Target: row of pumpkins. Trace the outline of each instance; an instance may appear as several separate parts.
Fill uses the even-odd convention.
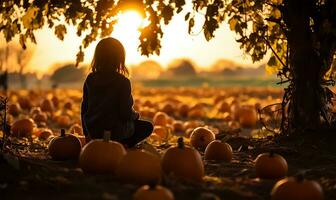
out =
[[[202,127],[198,127],[191,132],[190,146],[185,145],[183,137],[178,138],[177,145],[168,149],[161,158],[149,152],[140,150],[132,150],[126,151],[123,145],[115,141],[110,140],[110,132],[105,132],[103,139],[90,140],[83,148],[79,139],[73,135],[69,134],[65,134],[65,129],[60,130],[62,135],[51,140],[48,147],[49,153],[53,159],[59,160],[74,159],[79,159],[79,165],[84,172],[93,173],[112,173],[122,182],[142,184],[148,184],[138,189],[134,196],[134,200],[164,199],[174,199],[173,193],[168,189],[157,184],[161,181],[163,174],[168,175],[172,175],[179,178],[196,181],[202,181],[204,176],[204,164],[201,156],[198,150],[204,150],[204,159],[225,162],[230,162],[232,158],[233,152],[231,146],[227,143],[215,139],[215,135],[209,129]],[[283,178],[287,176],[288,166],[286,160],[280,155],[271,152],[260,154],[255,161],[255,166],[256,174],[259,178],[280,180],[277,182],[271,192],[272,200],[324,200],[322,187],[315,181],[305,180],[302,176]]]

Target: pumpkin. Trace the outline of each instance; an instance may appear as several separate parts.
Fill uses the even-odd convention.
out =
[[[123,145],[115,141],[110,141],[111,132],[107,131],[104,134],[104,139],[96,139],[92,140],[85,145],[82,150],[79,157],[79,164],[82,170],[86,172],[95,173],[104,173],[108,172],[113,174],[115,171],[122,157],[126,155],[126,151],[123,146]]]
[[[40,140],[46,140],[52,135],[53,135],[52,131],[49,129],[41,129],[43,130],[39,130],[36,134]]]
[[[288,167],[286,160],[280,155],[279,155],[272,152],[270,153],[265,153],[258,155],[258,156],[255,161],[255,165],[256,171],[257,176],[264,179],[279,179],[284,177],[287,175]]]
[[[78,124],[74,124],[70,127],[69,131],[70,130],[69,132],[72,134],[79,135],[83,135],[83,131],[81,126]]]
[[[165,126],[167,123],[167,121],[169,117],[166,113],[162,112],[158,112],[154,115],[153,120],[154,125],[156,125]]]
[[[59,99],[55,96],[54,95],[51,99],[52,102],[55,108],[58,108],[59,104]]]
[[[205,160],[212,160],[229,162],[232,160],[233,152],[231,145],[227,143],[224,143],[219,140],[214,140],[206,147],[204,156]]]
[[[43,100],[40,106],[42,111],[45,112],[47,112],[52,113],[54,110],[54,106],[51,100],[47,99],[46,99],[44,100]]]
[[[220,112],[224,112],[222,113],[226,112],[230,112],[230,105],[225,101],[221,101],[223,102],[220,102],[218,106],[218,111]]]
[[[39,107],[33,107],[30,111],[30,115],[35,115],[41,113],[42,113],[41,108]]]
[[[168,189],[162,186],[156,185],[157,186],[152,186],[146,185],[141,187],[135,192],[135,193],[133,196],[133,200],[174,200],[174,196],[172,192]]]
[[[198,181],[201,181],[204,175],[204,167],[203,162],[201,156],[198,151],[190,147],[185,146],[182,137],[178,138],[178,145],[175,147],[170,147],[165,153],[162,158],[162,168],[165,174],[169,175],[173,175],[180,178]]]
[[[28,118],[23,118],[25,119],[20,119],[14,122],[11,128],[12,132],[12,135],[16,137],[26,137],[31,136],[33,132],[36,127],[36,125],[32,119]]]
[[[57,118],[57,122],[58,126],[62,128],[66,128],[70,126],[71,122],[71,121],[70,117],[66,115],[61,115],[63,116],[58,116]]]
[[[274,200],[323,200],[324,196],[322,188],[318,182],[311,180],[306,180],[302,177],[294,178],[296,177],[290,177],[281,180],[276,183],[273,188],[271,192],[271,199]]]
[[[188,117],[193,118],[202,118],[206,115],[205,111],[203,107],[196,107],[192,109],[190,109],[190,111],[188,113]]]
[[[174,132],[183,132],[185,130],[184,125],[182,121],[174,121],[172,125],[173,127]]]
[[[17,103],[12,104],[8,105],[8,113],[16,117],[17,116],[22,112],[21,109],[20,105]]]
[[[173,104],[171,103],[165,103],[162,108],[161,110],[166,113],[169,114],[173,114],[175,110]]]
[[[28,99],[30,98],[24,97],[19,97],[18,100],[18,102],[21,108],[25,110],[30,110],[33,106],[32,102]]]
[[[191,134],[190,139],[190,144],[197,149],[205,149],[209,143],[215,140],[215,134],[210,130],[204,127],[199,127],[195,129],[194,129]]]
[[[131,150],[121,159],[119,164],[116,170],[116,174],[121,181],[129,183],[147,184],[151,184],[160,182],[162,173],[161,169],[161,165],[160,158],[153,154],[145,151],[135,150]]]
[[[38,113],[34,115],[33,116],[34,121],[38,124],[43,123],[47,123],[48,118],[46,114],[42,112],[40,113]]]
[[[187,121],[184,123],[184,127],[186,130],[192,128],[193,129],[199,126],[199,123],[196,121]]]
[[[169,135],[168,129],[166,127],[160,126],[154,126],[153,133],[154,133],[164,139],[166,139]]]
[[[255,127],[258,120],[256,111],[254,107],[250,107],[244,106],[240,108],[239,113],[239,121],[241,126],[247,128],[251,128]]]
[[[73,106],[73,103],[70,101],[68,101],[64,103],[63,108],[66,110],[71,110]]]
[[[187,117],[189,112],[189,106],[186,104],[181,104],[178,109],[178,111],[181,117],[182,116],[183,117]]]
[[[49,143],[48,148],[49,153],[51,157],[55,160],[77,159],[80,153],[81,149],[81,144],[78,138],[70,134],[66,135],[64,129],[61,129],[61,135],[52,139]]]

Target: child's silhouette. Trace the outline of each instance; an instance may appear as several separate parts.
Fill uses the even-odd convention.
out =
[[[111,131],[111,139],[122,143],[130,147],[135,145],[150,135],[153,129],[153,125],[147,121],[139,120],[139,113],[133,110],[133,100],[131,92],[131,85],[130,81],[126,76],[128,75],[128,71],[125,65],[125,51],[123,45],[117,40],[113,38],[105,38],[100,41],[96,47],[91,66],[92,71],[86,78],[83,89],[83,99],[81,107],[81,113],[83,130],[85,135],[88,139],[102,138],[104,130]]]

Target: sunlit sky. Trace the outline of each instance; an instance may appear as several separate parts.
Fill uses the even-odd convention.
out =
[[[198,67],[203,68],[209,67],[219,59],[228,59],[247,66],[256,66],[261,63],[253,63],[247,55],[244,55],[243,51],[239,48],[239,44],[235,41],[236,35],[231,31],[226,23],[222,24],[219,29],[215,32],[215,38],[210,41],[206,41],[201,30],[203,21],[201,15],[196,17],[196,25],[192,35],[188,35],[188,25],[184,20],[185,12],[174,17],[169,25],[164,28],[164,36],[162,40],[162,47],[160,55],[142,56],[138,50],[139,40],[138,42],[139,33],[136,29],[144,23],[140,15],[134,11],[128,11],[120,16],[120,19],[114,30],[112,36],[120,40],[124,45],[126,49],[126,64],[131,65],[136,64],[148,59],[156,60],[164,67],[168,65],[172,60],[180,58],[190,58]],[[62,42],[55,37],[53,29],[44,28],[36,32],[37,45],[34,49],[34,55],[28,66],[29,71],[37,71],[41,73],[47,72],[56,63],[74,62],[76,53],[81,42],[81,38],[77,38],[75,27],[68,27],[67,34]],[[92,58],[94,49],[97,42],[95,42],[86,49],[84,63],[90,63]]]

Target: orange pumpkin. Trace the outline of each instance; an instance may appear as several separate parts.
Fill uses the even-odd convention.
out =
[[[33,115],[39,114],[42,113],[41,108],[39,107],[34,107],[30,110],[30,114]]]
[[[78,124],[74,124],[70,127],[69,131],[70,130],[69,132],[72,134],[79,135],[83,135],[83,131],[81,126]]]
[[[189,112],[189,106],[186,104],[181,104],[179,107],[179,111],[178,109],[180,116],[185,117],[187,117]]]
[[[168,189],[162,186],[156,185],[158,186],[153,186],[145,185],[138,189],[133,196],[133,200],[174,200],[174,196],[172,192]]]
[[[153,154],[145,151],[135,150],[131,150],[121,159],[119,164],[116,170],[116,174],[121,181],[129,183],[148,184],[156,183],[160,182],[162,173],[161,169],[161,165],[160,158]]]
[[[172,174],[173,175],[180,178],[201,181],[204,175],[204,167],[203,162],[201,156],[198,151],[192,148],[185,146],[181,136],[178,140],[178,147],[170,147],[165,153],[162,159],[162,168],[164,172],[168,175]]]
[[[19,97],[18,100],[18,102],[21,108],[25,110],[28,110],[29,111],[33,106],[32,102],[28,99],[30,98],[24,97]]]
[[[224,112],[222,113],[226,112],[230,112],[230,105],[225,101],[221,101],[223,102],[220,102],[218,106],[218,111],[220,112]]]
[[[212,160],[229,162],[232,160],[233,152],[231,145],[227,143],[224,143],[219,140],[214,140],[206,147],[205,152],[205,156],[204,154],[205,160]]]
[[[46,114],[41,112],[42,113],[38,113],[34,115],[33,116],[34,121],[38,124],[43,123],[47,123],[48,118]]]
[[[256,111],[254,107],[250,107],[244,106],[240,108],[239,113],[239,121],[242,127],[248,128],[252,128],[255,127],[258,120]]]
[[[26,119],[22,119],[15,121],[11,128],[12,132],[12,135],[16,137],[26,137],[31,136],[33,132],[36,127],[36,125],[33,120],[29,118],[24,118]]]
[[[104,132],[104,139],[98,139],[92,140],[84,146],[80,154],[79,160],[79,164],[82,169],[86,172],[97,173],[103,173],[107,172],[114,173],[122,157],[126,155],[126,151],[123,146],[123,145],[119,143],[114,141],[110,141],[111,132]]]
[[[190,144],[197,149],[205,149],[209,143],[215,140],[215,134],[210,130],[204,127],[197,127],[199,128],[194,129],[192,133],[191,132],[190,140]]]
[[[46,140],[52,135],[53,135],[52,131],[49,129],[43,129],[38,131],[37,130],[36,135],[41,140]]]
[[[162,108],[161,110],[166,113],[169,114],[173,114],[175,110],[173,104],[171,103],[165,103]]]
[[[168,124],[167,123],[169,117],[166,113],[162,112],[158,112],[154,115],[153,120],[154,125],[164,126]]]
[[[270,153],[265,153],[261,154],[256,158],[255,163],[256,173],[258,177],[266,179],[279,179],[284,177],[287,175],[288,167],[286,160],[280,155],[279,155],[272,152]]]
[[[71,121],[70,117],[66,115],[61,115],[63,116],[58,116],[57,118],[57,122],[58,126],[62,128],[66,128],[70,126],[71,122]]]
[[[206,113],[203,107],[194,107],[196,108],[190,109],[190,111],[188,113],[188,117],[193,118],[203,118],[206,114]]]
[[[47,112],[52,113],[54,110],[54,106],[51,100],[47,99],[46,99],[42,101],[41,106],[40,106],[42,111],[45,112]]]
[[[174,132],[183,132],[185,130],[184,125],[182,121],[174,121],[172,125],[173,127]]]
[[[17,103],[13,103],[15,104],[9,104],[8,107],[8,113],[16,117],[17,116],[22,112],[20,105]]]
[[[164,139],[166,139],[168,137],[169,133],[167,128],[162,126],[154,126],[153,133],[154,133]]]
[[[276,183],[271,192],[271,200],[323,200],[324,196],[322,188],[318,182],[310,180],[304,180],[303,178],[299,178],[289,177],[291,178],[286,178],[281,180]]]
[[[58,108],[59,104],[59,99],[55,96],[54,95],[51,99],[52,102],[55,108]]]
[[[61,129],[61,135],[52,139],[49,143],[48,148],[49,153],[51,157],[55,160],[77,159],[80,153],[81,149],[81,144],[79,140],[79,139],[72,135],[66,135],[64,129]]]

